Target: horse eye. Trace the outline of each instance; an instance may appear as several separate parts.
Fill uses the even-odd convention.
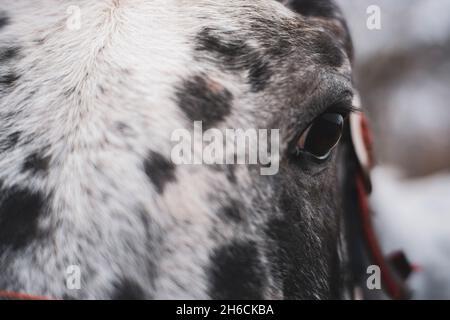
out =
[[[340,140],[342,135],[344,124],[344,118],[341,114],[335,113],[325,113],[314,120],[314,121],[302,134],[297,143],[297,152],[307,153],[308,154],[319,160],[324,160],[328,158],[335,147],[336,147]]]

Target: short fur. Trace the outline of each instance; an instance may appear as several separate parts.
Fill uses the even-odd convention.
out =
[[[324,299],[345,297],[341,220],[343,191],[339,187],[339,172],[344,172],[345,160],[337,151],[331,160],[321,165],[303,162],[291,156],[288,147],[295,136],[328,107],[353,92],[351,77],[351,43],[340,12],[331,1],[220,0],[73,0],[2,0],[0,18],[0,289],[61,298],[117,298],[124,299],[207,298]],[[193,121],[203,121],[206,127],[280,129],[282,139],[280,173],[274,176],[261,176],[255,166],[177,166],[170,162],[171,133],[178,128],[191,129]],[[81,290],[70,290],[66,285],[66,268],[71,265],[81,266]],[[81,28],[73,31],[66,26],[69,4],[81,8]]]

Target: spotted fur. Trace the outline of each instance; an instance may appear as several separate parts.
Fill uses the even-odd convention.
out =
[[[324,110],[353,92],[351,80],[351,43],[339,10],[331,1],[219,0],[145,0],[140,1],[92,0],[2,0],[0,18],[0,289],[59,298],[154,299],[176,298],[311,299],[340,298],[344,296],[341,217],[339,173],[343,171],[345,160],[338,151],[325,165],[305,163],[291,156],[288,148],[293,138]],[[280,129],[282,140],[280,173],[274,176],[262,176],[253,166],[175,166],[170,159],[172,131],[182,128],[192,130],[192,121],[204,121],[206,128],[257,128]],[[77,264],[81,269],[81,290],[71,290],[66,285],[66,268]],[[81,8],[81,27],[78,31],[67,27],[69,4]]]

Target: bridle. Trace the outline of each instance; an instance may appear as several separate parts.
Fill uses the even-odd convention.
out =
[[[0,300],[49,300],[56,300],[54,299],[49,297],[33,295],[15,292],[9,291],[0,291]]]
[[[406,283],[406,281],[414,269],[402,251],[395,252],[386,257],[383,253],[374,227],[372,221],[372,217],[373,213],[370,207],[369,200],[369,196],[372,191],[372,187],[370,173],[374,163],[372,136],[368,121],[363,112],[358,111],[351,114],[349,119],[350,127],[350,133],[352,144],[352,152],[356,165],[353,172],[353,177],[350,177],[350,183],[353,183],[353,188],[349,189],[353,192],[352,199],[356,199],[356,206],[351,207],[357,212],[351,212],[346,218],[353,220],[350,237],[351,241],[359,241],[361,245],[351,246],[350,257],[354,264],[359,265],[356,268],[357,276],[356,274],[355,288],[362,289],[366,282],[362,281],[369,276],[366,272],[368,265],[374,265],[379,267],[381,274],[382,290],[392,299],[409,299],[411,293]],[[354,106],[360,110],[360,104],[359,97],[354,98]],[[360,290],[367,293],[366,289]]]

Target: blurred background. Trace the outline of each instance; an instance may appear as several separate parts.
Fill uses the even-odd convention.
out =
[[[375,213],[375,221],[384,250],[388,253],[402,248],[413,263],[418,265],[421,270],[412,276],[409,283],[413,291],[413,299],[450,299],[450,0],[338,0],[348,20],[356,50],[356,83],[362,97],[363,104],[371,120],[376,142],[375,147],[378,165],[373,174],[374,192],[371,200]],[[369,16],[367,8],[373,4],[380,8],[381,30],[369,30],[367,23]]]

